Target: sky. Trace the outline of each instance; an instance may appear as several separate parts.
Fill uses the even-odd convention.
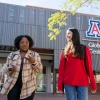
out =
[[[7,3],[12,4],[25,6],[28,5],[41,7],[48,8],[56,9],[60,10],[61,9],[61,5],[63,5],[63,2],[67,0],[0,0],[0,2],[5,3]],[[78,12],[83,13],[95,15],[99,15],[100,16],[100,3],[96,4],[96,7],[99,8],[99,9],[94,8],[96,9],[93,8],[92,10],[90,6],[87,7],[89,8],[85,7],[83,8],[78,10]]]

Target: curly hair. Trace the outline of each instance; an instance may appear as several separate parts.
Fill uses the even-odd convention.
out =
[[[20,35],[16,37],[14,41],[14,45],[17,50],[20,49],[19,44],[23,37],[26,37],[28,39],[29,43],[29,48],[30,48],[34,45],[34,41],[33,40],[30,36],[26,35]]]

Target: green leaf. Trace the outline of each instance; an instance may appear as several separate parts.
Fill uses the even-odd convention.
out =
[[[51,37],[53,34],[51,31],[48,36],[49,37]]]
[[[76,12],[74,11],[70,13],[73,15],[75,15]]]
[[[56,36],[54,35],[50,37],[50,40],[56,39]]]

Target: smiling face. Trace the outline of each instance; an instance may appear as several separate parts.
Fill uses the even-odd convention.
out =
[[[66,38],[68,42],[72,40],[73,33],[69,30],[67,30],[66,34]]]
[[[29,42],[27,38],[25,37],[23,37],[20,42],[19,45],[20,50],[25,51],[27,51],[29,48]]]

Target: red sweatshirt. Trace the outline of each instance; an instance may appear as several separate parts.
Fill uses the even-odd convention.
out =
[[[92,61],[90,51],[88,47],[86,47],[86,66],[85,68],[84,61],[85,60],[82,60],[78,57],[74,57],[73,58],[72,53],[68,54],[65,58],[63,55],[63,51],[61,52],[60,61],[59,69],[58,84],[58,90],[62,90],[63,89],[62,84],[64,83],[65,85],[76,86],[88,86],[88,77],[90,80],[90,82],[93,90],[96,90],[96,84],[93,73],[92,66]]]

